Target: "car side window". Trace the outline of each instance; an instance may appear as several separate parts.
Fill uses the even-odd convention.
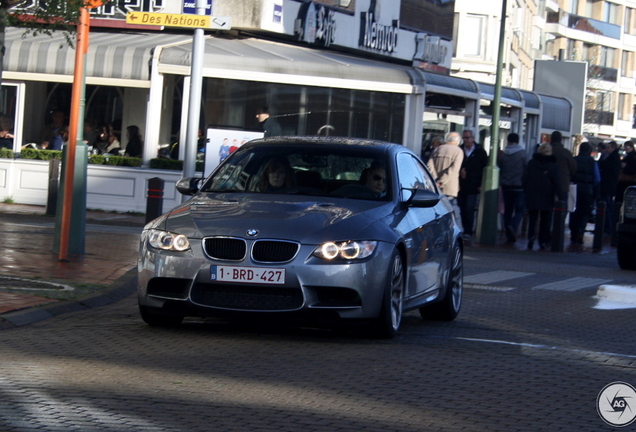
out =
[[[397,157],[397,163],[399,183],[402,190],[407,189],[407,190],[420,189],[436,192],[434,182],[424,166],[415,158],[411,154],[405,153],[400,153]],[[408,192],[405,196],[403,191],[403,199],[407,199],[410,195]]]
[[[435,181],[434,180],[424,165],[420,161],[413,157],[412,158],[423,180],[422,184],[425,186],[422,188],[428,190],[432,192],[438,193]]]

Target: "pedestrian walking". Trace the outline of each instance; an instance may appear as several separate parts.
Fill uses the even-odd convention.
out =
[[[579,154],[574,158],[577,165],[577,170],[574,177],[574,182],[577,186],[577,194],[576,207],[574,212],[570,213],[569,226],[571,234],[571,239],[570,250],[575,251],[583,251],[585,229],[590,217],[594,201],[595,194],[597,194],[598,186],[600,182],[600,172],[597,163],[591,155],[592,151],[592,145],[588,142],[582,142],[579,147]]]
[[[537,221],[539,222],[539,230],[538,235],[539,247],[542,251],[547,248],[551,240],[551,231],[552,215],[555,198],[560,192],[560,184],[558,176],[558,167],[556,159],[552,153],[552,145],[544,142],[538,149],[526,166],[523,178],[524,191],[529,217],[527,249],[532,250],[534,245]]]
[[[599,199],[606,203],[605,225],[604,230],[606,234],[613,234],[615,226],[614,198],[621,170],[621,161],[618,149],[618,144],[614,141],[607,142],[606,156],[599,161],[599,168],[601,177],[600,186],[600,194]]]
[[[442,191],[449,199],[452,205],[458,224],[461,224],[461,216],[457,201],[460,186],[459,181],[460,171],[464,157],[464,153],[459,145],[461,139],[459,133],[455,132],[448,132],[445,137],[445,142],[434,150],[427,164],[428,169]]]
[[[551,139],[552,153],[556,159],[557,164],[559,168],[559,179],[560,185],[558,199],[567,203],[568,199],[569,186],[576,172],[577,167],[573,156],[571,152],[562,145],[562,134],[558,130],[551,133]]]
[[[475,142],[475,138],[471,130],[467,129],[462,133],[463,144],[460,146],[464,154],[459,180],[459,191],[457,200],[461,215],[461,219],[464,230],[464,235],[469,239],[473,236],[474,232],[475,209],[476,209],[481,189],[482,177],[484,168],[488,165],[488,156],[483,147]]]
[[[507,145],[498,158],[498,166],[500,170],[500,181],[504,204],[504,227],[508,243],[516,243],[518,227],[523,217],[525,210],[525,202],[523,185],[522,181],[527,159],[527,154],[524,147],[519,142],[519,135],[515,133],[510,133],[507,138]]]

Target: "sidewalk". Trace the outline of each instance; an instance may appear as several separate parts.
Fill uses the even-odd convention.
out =
[[[92,211],[87,212],[85,239],[85,254],[80,256],[70,256],[69,262],[60,262],[57,254],[53,249],[55,217],[46,216],[44,207],[25,205],[0,203],[0,230],[3,240],[4,250],[0,257],[0,328],[21,325],[61,313],[106,303],[133,292],[135,288],[129,281],[134,281],[139,237],[145,221],[145,215],[138,215]]]

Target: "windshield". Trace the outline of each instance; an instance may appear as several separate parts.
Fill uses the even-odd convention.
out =
[[[386,200],[390,199],[389,166],[383,162],[384,154],[374,148],[347,148],[343,146],[332,146],[323,145],[306,147],[274,146],[246,148],[232,154],[206,181],[200,191],[205,192],[243,192],[269,194],[332,196],[359,199]]]

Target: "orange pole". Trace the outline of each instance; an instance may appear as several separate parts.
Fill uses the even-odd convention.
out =
[[[69,139],[67,149],[63,203],[61,222],[59,253],[58,257],[60,261],[68,261],[68,256],[71,216],[73,196],[76,149],[81,98],[84,73],[84,59],[88,49],[89,25],[89,10],[85,7],[81,6],[77,34],[74,79],[72,89],[71,107],[69,127]]]

